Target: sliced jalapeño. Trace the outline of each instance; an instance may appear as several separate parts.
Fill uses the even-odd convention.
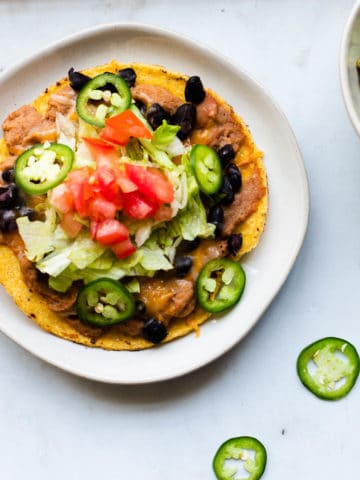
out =
[[[198,144],[193,146],[190,155],[191,164],[198,184],[201,191],[206,194],[211,195],[219,191],[223,182],[223,175],[221,162],[215,150],[205,145]]]
[[[135,302],[132,296],[124,286],[119,282],[115,280],[107,278],[101,278],[88,284],[80,290],[76,304],[77,313],[80,319],[93,325],[100,327],[104,327],[116,324],[129,319],[135,314]]]
[[[72,149],[65,145],[57,143],[46,143],[33,146],[21,154],[17,159],[15,165],[15,181],[20,189],[29,194],[36,195],[40,195],[45,193],[56,186],[63,181],[70,170],[72,166],[74,155]]]
[[[79,116],[86,122],[97,127],[104,127],[106,118],[109,118],[122,112],[129,108],[131,104],[131,92],[125,80],[117,75],[108,72],[99,75],[88,81],[78,94],[76,105],[76,109]]]
[[[315,395],[320,398],[328,400],[337,400],[348,394],[353,387],[359,374],[360,366],[360,359],[357,351],[353,345],[347,341],[336,337],[326,337],[311,344],[302,350],[297,360],[297,369],[298,375],[303,385]]]
[[[213,464],[213,470],[218,480],[232,480],[235,478],[239,479],[256,480],[260,479],[266,467],[267,455],[264,445],[260,441],[253,437],[245,436],[228,439],[222,444],[217,451],[214,457]],[[248,473],[243,477],[237,476],[239,469],[235,461],[242,462],[243,470]]]
[[[244,290],[246,282],[246,275],[240,264],[228,258],[216,258],[208,262],[201,270],[196,283],[197,296],[200,306],[205,310],[212,313],[218,313],[230,308],[238,302]]]

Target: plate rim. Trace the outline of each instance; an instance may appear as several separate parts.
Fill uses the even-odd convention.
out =
[[[136,379],[132,381],[115,378],[111,375],[107,377],[105,372],[101,375],[84,373],[74,366],[65,364],[60,360],[54,360],[28,346],[0,324],[0,331],[31,354],[51,365],[82,378],[110,384],[136,385],[160,382],[176,378],[197,370],[211,363],[226,353],[247,336],[255,326],[273,301],[279,293],[292,269],[299,255],[307,233],[310,211],[310,195],[308,177],[302,155],[293,130],[288,119],[275,100],[260,83],[234,60],[201,42],[179,32],[154,25],[128,21],[126,22],[117,22],[105,23],[80,30],[51,43],[47,46],[36,51],[32,54],[10,65],[5,71],[0,74],[0,85],[23,68],[38,60],[43,56],[50,55],[59,49],[70,45],[74,42],[87,40],[95,35],[108,33],[114,30],[140,30],[146,33],[169,38],[177,42],[182,42],[188,47],[194,48],[215,59],[221,58],[224,63],[241,77],[244,77],[260,91],[282,119],[288,130],[289,137],[301,178],[303,201],[303,221],[302,230],[292,251],[292,255],[288,257],[286,267],[275,291],[267,301],[262,303],[262,307],[257,313],[252,323],[244,332],[241,337],[225,345],[223,349],[208,357],[190,368],[179,369],[174,373],[164,373],[160,376],[153,378]]]

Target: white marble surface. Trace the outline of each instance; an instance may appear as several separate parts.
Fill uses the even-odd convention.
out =
[[[360,275],[360,143],[349,122],[341,97],[338,72],[338,51],[343,27],[352,5],[352,0],[292,1],[281,0],[203,1],[101,1],[1,0],[0,5],[0,70],[49,43],[77,30],[100,23],[131,20],[170,28],[205,43],[223,53],[258,79],[281,106],[293,127],[303,153],[311,187],[312,209],[307,238],[297,263],[286,284],[258,325],[246,339],[223,358],[193,374],[165,383],[134,387],[109,386],[80,379],[60,371],[33,357],[4,336],[0,335],[0,440],[1,478],[5,480],[31,479],[73,480],[84,478],[91,480],[106,476],[110,479],[212,479],[211,462],[218,445],[228,437],[245,434],[259,437],[268,449],[268,464],[264,479],[287,480],[357,478],[360,384],[341,402],[329,403],[316,399],[301,386],[295,372],[296,357],[302,347],[320,337],[331,335],[347,338],[360,348],[360,329],[358,284]]]

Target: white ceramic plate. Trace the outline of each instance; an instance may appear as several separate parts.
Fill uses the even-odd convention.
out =
[[[128,25],[117,24],[98,27],[72,36],[42,51],[7,71],[0,79],[0,119],[4,118],[11,111],[36,97],[44,88],[65,75],[70,66],[80,69],[105,63],[113,58],[126,62],[139,62],[164,65],[170,69],[191,75],[200,75],[204,83],[226,99],[247,122],[258,146],[264,150],[269,183],[270,207],[266,230],[257,249],[245,258],[244,267],[247,273],[247,288],[238,306],[220,319],[207,322],[202,328],[200,338],[192,334],[166,345],[139,352],[112,352],[80,346],[53,336],[41,330],[18,310],[9,297],[1,290],[0,329],[24,348],[46,361],[69,372],[92,379],[111,383],[132,384],[152,382],[172,378],[189,372],[204,365],[220,356],[242,339],[258,320],[279,290],[289,273],[301,247],[308,223],[309,199],[307,179],[300,153],[290,127],[285,117],[264,90],[246,74],[231,64],[221,55],[208,50],[178,35],[152,27],[132,24]]]
[[[353,125],[359,136],[360,134],[360,89],[359,78],[356,67],[356,62],[360,55],[360,1],[357,1],[354,6],[346,23],[343,34],[340,50],[340,77],[343,96],[347,110]]]

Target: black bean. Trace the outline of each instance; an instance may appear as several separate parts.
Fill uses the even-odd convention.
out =
[[[16,215],[14,211],[12,210],[0,210],[0,230],[4,233],[8,233],[16,230],[17,228],[16,219]]]
[[[234,200],[235,196],[233,188],[228,177],[224,176],[223,180],[223,184],[221,188],[219,193],[222,198],[221,203],[224,205],[230,205]]]
[[[148,108],[147,115],[147,119],[153,129],[155,130],[162,124],[163,120],[170,121],[170,117],[169,113],[164,110],[159,103],[154,103]]]
[[[194,128],[196,121],[196,108],[193,104],[189,103],[181,104],[171,118],[171,123],[175,125],[179,125],[181,127],[177,134],[178,137],[182,140],[186,139]]]
[[[68,72],[68,74],[70,82],[70,86],[76,91],[80,91],[90,79],[92,78],[88,76],[81,73],[82,72],[75,71],[73,67],[71,67]]]
[[[233,190],[235,193],[239,191],[241,187],[242,183],[242,178],[241,173],[239,169],[235,163],[230,163],[226,168],[225,172],[225,176],[229,178],[230,183],[232,186]]]
[[[214,224],[216,228],[215,229],[215,235],[216,237],[220,237],[222,233],[224,225],[223,223],[224,219],[224,215],[223,208],[219,205],[217,204],[210,208],[210,209],[207,216],[207,221]]]
[[[176,277],[181,278],[185,277],[191,268],[193,264],[193,259],[189,256],[180,256],[182,257],[177,257],[175,260],[175,271]]]
[[[114,84],[110,83],[106,83],[103,87],[99,87],[99,90],[106,91],[110,91],[112,93],[118,93],[118,91]],[[114,74],[111,72],[103,72],[106,73],[110,73],[112,75]]]
[[[224,213],[223,208],[219,205],[217,204],[210,208],[210,209],[207,216],[207,220],[209,223],[222,222],[223,222],[224,218]]]
[[[14,182],[15,180],[15,175],[14,168],[9,168],[5,170],[4,170],[1,175],[4,182],[9,183]]]
[[[215,237],[218,238],[222,236],[222,234],[224,226],[223,222],[212,222],[215,226]]]
[[[145,316],[146,312],[146,307],[144,303],[140,300],[136,300],[135,304],[136,308],[136,312],[139,317],[142,318]]]
[[[195,104],[197,104],[201,103],[204,99],[206,94],[203,85],[199,76],[192,76],[187,80],[185,88],[185,97],[186,101],[191,102]]]
[[[104,87],[100,87],[99,90],[106,91],[110,91],[112,93],[118,93],[118,91],[116,87],[112,84],[110,83],[106,83]]]
[[[17,186],[13,183],[12,183],[5,187],[0,187],[0,209],[7,209],[11,208],[15,206],[18,200],[18,191]]]
[[[36,215],[34,210],[31,208],[24,206],[23,206],[19,208],[18,212],[18,216],[21,217],[25,216],[29,218],[30,222],[31,221],[35,220]]]
[[[189,240],[184,240],[182,241],[180,246],[182,251],[186,252],[190,252],[194,250],[200,245],[201,241],[202,240],[198,237],[195,238],[195,239],[191,241]]]
[[[231,161],[235,158],[235,152],[231,144],[227,144],[217,150],[217,152],[223,166],[224,167]]]
[[[136,81],[136,72],[131,68],[125,68],[121,70],[118,73],[119,76],[124,79],[128,86],[130,88],[134,86]]]
[[[232,234],[228,237],[227,241],[228,249],[231,255],[236,255],[236,254],[241,248],[243,242],[243,238],[241,233],[237,234]]]
[[[144,338],[155,344],[160,343],[166,337],[168,333],[165,325],[157,320],[156,318],[152,317],[146,321],[142,330],[142,334]]]
[[[144,116],[146,116],[147,108],[145,104],[141,101],[140,100],[136,100],[135,103],[135,105],[140,111]]]

